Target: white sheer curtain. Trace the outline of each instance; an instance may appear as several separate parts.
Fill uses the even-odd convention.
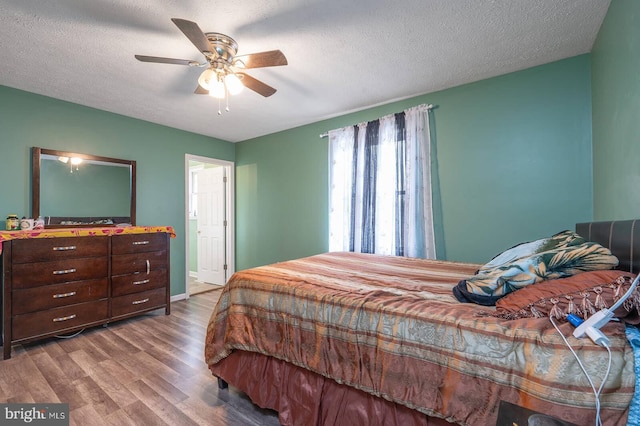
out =
[[[405,111],[406,145],[407,152],[406,171],[406,217],[404,233],[406,238],[406,255],[410,257],[417,257],[431,259],[436,258],[433,219],[431,173],[430,167],[431,161],[431,143],[429,121],[430,108],[425,105],[421,105]]]
[[[353,157],[355,130],[353,126],[340,129],[329,131],[329,221],[330,225],[329,229],[330,251],[349,251],[351,232],[351,216],[352,206],[351,193],[353,185],[353,171],[356,164]]]
[[[431,198],[429,107],[423,105],[370,122],[329,131],[329,250],[334,251],[352,251],[426,258],[435,258],[435,247]]]

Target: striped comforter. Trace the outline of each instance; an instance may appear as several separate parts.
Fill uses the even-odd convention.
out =
[[[206,361],[210,367],[237,349],[275,357],[374,395],[405,405],[429,415],[468,425],[495,424],[499,402],[503,400],[579,424],[594,424],[595,398],[589,384],[572,355],[548,319],[524,319],[508,321],[486,315],[490,308],[460,303],[453,296],[452,289],[459,281],[473,275],[480,265],[352,253],[328,253],[237,272],[225,287],[208,325],[205,352]],[[603,423],[609,425],[625,425],[635,382],[633,354],[626,340],[622,324],[610,323],[602,329],[610,337],[613,356],[612,370],[601,396]],[[570,340],[598,387],[607,368],[607,353],[588,339],[574,339]],[[560,329],[568,337],[572,330],[570,324],[562,323]]]

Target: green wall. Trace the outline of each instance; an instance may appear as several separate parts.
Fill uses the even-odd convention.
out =
[[[592,52],[593,130],[594,184],[594,219],[599,220],[610,220],[633,219],[640,217],[640,0],[613,0],[603,23]]]
[[[249,142],[236,143],[236,271],[258,265],[319,253],[327,250],[327,239],[328,231],[327,214],[328,181],[327,168],[328,157],[326,139],[320,139],[319,134],[327,130],[321,123],[266,136]]]
[[[591,137],[590,55],[581,56],[434,93],[238,143],[236,149],[236,162],[237,270],[327,251],[328,140],[319,138],[319,133],[372,119],[422,103],[435,104],[435,150],[436,214],[439,219],[439,258],[460,261],[484,262],[494,254],[519,242],[539,238],[574,226],[576,222],[589,220],[593,217]]]
[[[142,225],[169,225],[175,228],[178,237],[171,240],[171,295],[185,293],[185,184],[185,153],[232,161],[236,158],[234,144],[54,99],[0,86],[0,216],[1,220],[9,213],[16,213],[21,217],[30,215],[30,148],[34,146],[137,161],[137,224]]]

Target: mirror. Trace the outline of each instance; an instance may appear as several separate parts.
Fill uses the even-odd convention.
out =
[[[32,215],[34,219],[41,215],[44,219],[46,227],[83,226],[114,226],[118,224],[128,224],[135,225],[136,180],[136,162],[133,161],[33,147],[32,152]]]

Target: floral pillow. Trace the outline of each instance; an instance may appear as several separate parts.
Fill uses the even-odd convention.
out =
[[[485,265],[473,276],[465,280],[460,281],[453,291],[455,297],[462,302],[471,302],[483,305],[494,305],[501,298],[510,293],[530,285],[553,279],[566,277],[588,271],[613,269],[618,263],[618,259],[612,254],[610,250],[597,243],[588,241],[572,231],[567,230],[544,239],[518,245],[498,255]]]

